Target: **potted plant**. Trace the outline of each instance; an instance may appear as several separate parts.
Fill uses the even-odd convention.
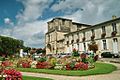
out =
[[[115,37],[117,33],[117,31],[113,31],[111,34],[112,37]]]

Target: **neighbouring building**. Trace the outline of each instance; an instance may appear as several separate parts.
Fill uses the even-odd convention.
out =
[[[98,45],[99,51],[109,51],[115,53],[119,53],[120,51],[120,18],[113,17],[113,19],[108,21],[103,22],[98,24],[92,25],[84,24],[80,23],[72,22],[72,20],[63,18],[55,18],[52,20],[48,22],[48,31],[45,36],[45,40],[46,52],[47,54],[66,53],[71,53],[74,47],[75,48],[80,52],[83,51],[87,51],[88,49],[88,45],[93,39]]]

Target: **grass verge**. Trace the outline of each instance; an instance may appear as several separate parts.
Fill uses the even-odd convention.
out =
[[[96,63],[95,66],[95,68],[87,70],[82,70],[84,71],[78,70],[57,70],[43,69],[39,69],[25,68],[17,68],[17,70],[19,70],[23,72],[27,72],[40,73],[54,74],[59,75],[75,76],[84,76],[93,75],[102,74],[106,74],[111,73],[111,72],[116,70],[117,69],[116,66],[112,65],[113,64],[101,63]]]

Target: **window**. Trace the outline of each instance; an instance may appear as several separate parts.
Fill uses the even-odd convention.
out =
[[[73,33],[72,35],[72,39],[74,39]]]
[[[106,32],[105,26],[102,26],[102,32]]]
[[[91,30],[92,34],[94,34],[94,29]]]
[[[83,32],[83,37],[85,37],[85,32]]]
[[[113,40],[114,42],[118,42],[117,38],[114,38]]]
[[[77,36],[79,40],[79,33],[77,33]]]
[[[106,40],[103,40],[103,49],[106,50],[107,48]]]
[[[50,40],[50,35],[48,35],[48,43]]]
[[[117,31],[116,23],[112,23],[113,32],[114,31],[118,32]]]
[[[84,47],[85,52],[86,50],[86,45],[87,44],[83,43]]]
[[[63,18],[62,23],[64,26],[65,24],[65,20]]]

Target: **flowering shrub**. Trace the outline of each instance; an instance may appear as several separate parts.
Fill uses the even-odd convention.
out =
[[[66,70],[73,70],[75,66],[75,62],[71,62],[67,64],[66,65]]]
[[[13,69],[7,69],[9,70],[5,70],[4,69],[3,74],[6,75],[5,80],[22,80],[22,74],[19,72]]]
[[[8,61],[3,61],[2,64],[2,66],[9,67],[7,66],[12,66],[12,62],[11,62],[7,60]]]
[[[87,63],[88,63],[87,56],[87,54],[82,53],[80,56],[82,60],[82,62]]]
[[[36,68],[37,61],[33,61],[31,64],[31,68]]]
[[[82,63],[84,62],[78,62],[80,63],[76,63],[75,66],[75,70],[88,70],[88,64]]]
[[[88,70],[88,64],[82,62],[76,63],[78,62],[74,62],[66,64],[66,70]]]
[[[36,67],[36,68],[40,69],[44,69],[47,68],[48,63],[46,62],[37,62]]]
[[[31,64],[30,66],[30,62],[25,61],[27,62],[22,62],[22,67],[25,68],[30,68]]]
[[[57,62],[57,59],[53,57],[50,59],[49,58],[48,64],[49,62],[48,67],[50,69],[54,69],[55,66]]]

